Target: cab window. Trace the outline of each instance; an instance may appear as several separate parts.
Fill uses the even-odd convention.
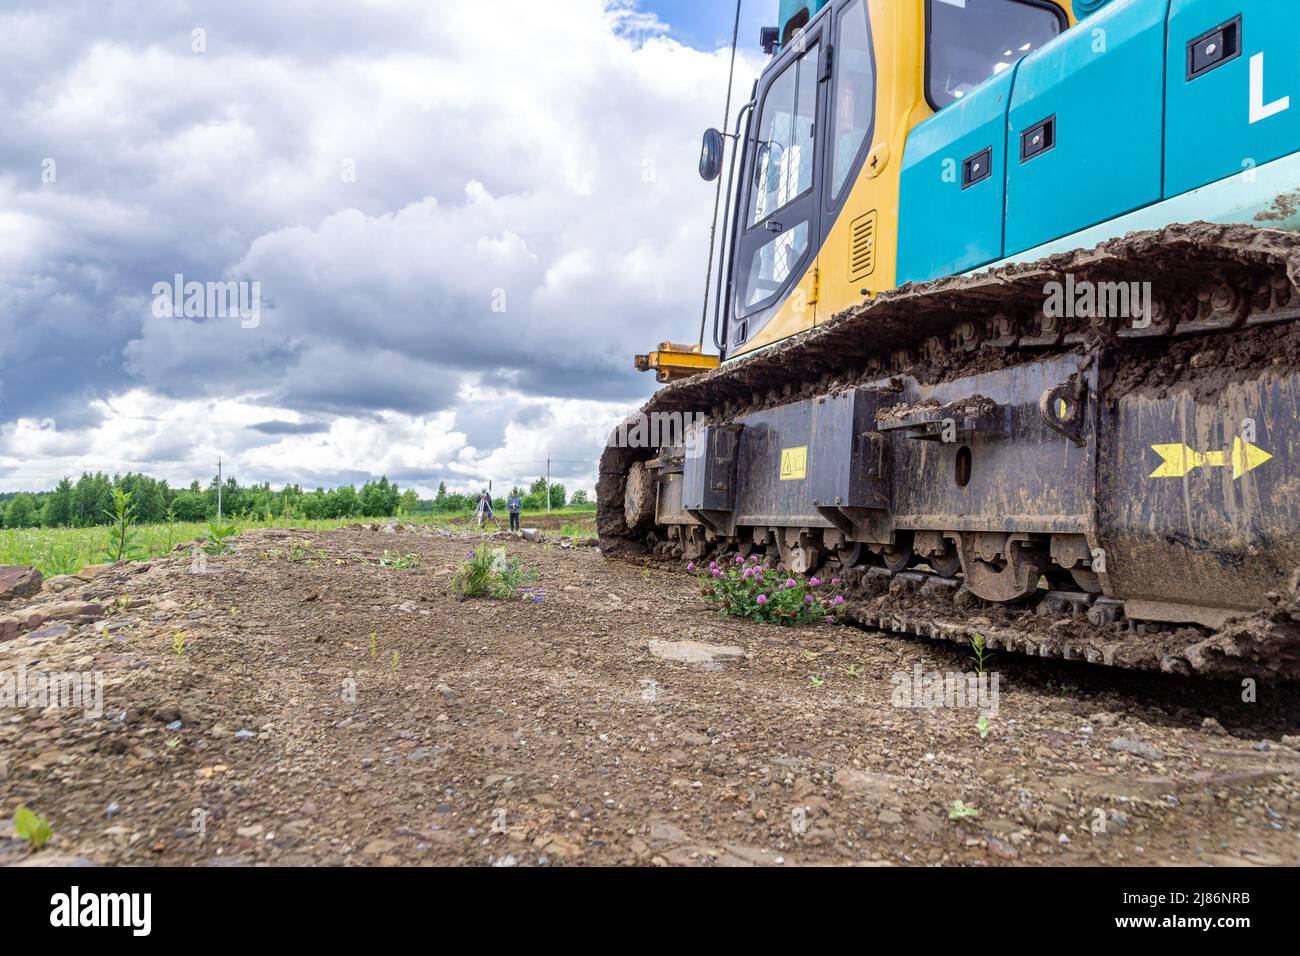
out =
[[[757,131],[754,175],[750,205],[750,225],[758,223],[808,190],[812,186],[817,83],[816,70],[818,60],[815,45],[809,53],[792,62],[770,86],[765,97]]]
[[[832,204],[838,199],[872,129],[875,99],[875,78],[866,0],[854,0],[840,16],[838,39],[834,52],[834,76],[831,137],[830,146],[832,170],[828,198]]]
[[[1021,58],[1049,41],[1065,29],[1068,23],[1060,9],[1044,0],[928,0],[928,33],[927,90],[931,107],[939,110],[961,98],[985,80],[1011,67]]]

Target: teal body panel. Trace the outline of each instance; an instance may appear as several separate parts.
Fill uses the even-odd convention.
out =
[[[1080,25],[1026,56],[1017,71],[1009,116],[1009,136],[1014,154],[1009,163],[1006,208],[1006,253],[1011,254],[1159,200],[1162,195],[1162,108],[1167,0],[1115,0]],[[1021,161],[1021,135],[1054,116],[1055,145],[1033,158]]]
[[[1300,6],[1269,0],[1116,0],[1093,11],[1087,19],[967,95],[984,110],[959,101],[914,128],[904,153],[900,198],[899,281],[921,281],[1093,245],[1126,232],[1200,220],[1291,229],[1300,227],[1294,212],[1300,200]],[[1005,141],[1003,202],[1001,255],[991,253],[989,211],[949,182],[927,174],[936,156],[958,157],[988,121],[989,106],[1010,81],[1012,88]],[[1055,118],[1053,147],[1023,161],[1021,135],[1049,118]],[[1219,50],[1223,61],[1207,68],[1188,49],[1198,40]],[[1215,31],[1239,21],[1235,52],[1229,27],[1227,44]],[[1194,65],[1202,71],[1189,80]]]
[[[1035,262],[1057,253],[1092,248],[1104,242],[1133,232],[1159,229],[1170,224],[1203,221],[1219,224],[1241,224],[1300,233],[1300,156],[1299,152],[1108,221],[968,271],[976,272],[1014,264]]]
[[[1300,4],[1275,0],[1173,0],[1169,22],[1167,75],[1166,194],[1174,195],[1263,164],[1295,151],[1300,144],[1300,31],[1297,27]],[[1227,62],[1194,79],[1188,79],[1187,50],[1188,44],[1239,17],[1241,25],[1240,52]]]
[[[1002,257],[1007,154],[1007,117],[1015,68],[1003,72],[916,128],[909,140],[901,172],[901,194],[912,199],[899,226],[899,283],[964,272]]]
[[[803,11],[807,12],[808,21],[832,0],[780,0],[779,15],[778,22],[781,26],[782,35],[787,24]]]

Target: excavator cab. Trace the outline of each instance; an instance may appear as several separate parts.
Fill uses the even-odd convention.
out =
[[[827,321],[833,314],[895,285],[900,171],[903,150],[911,129],[1063,32],[1074,20],[1065,7],[1045,0],[782,0],[780,28],[763,30],[763,43],[773,56],[729,130],[705,132],[699,170],[707,182],[725,175],[722,238],[711,302],[712,339],[686,349],[665,349],[637,358],[637,367],[658,372],[661,381],[673,381],[765,347]],[[966,174],[986,177],[990,170],[976,166]]]

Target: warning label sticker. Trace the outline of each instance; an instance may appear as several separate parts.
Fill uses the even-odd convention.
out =
[[[782,450],[780,472],[781,481],[802,480],[807,477],[807,446]]]

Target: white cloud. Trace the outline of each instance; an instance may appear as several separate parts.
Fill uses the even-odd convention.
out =
[[[0,13],[0,124],[0,407],[0,489],[41,488],[80,468],[142,470],[175,480],[205,479],[218,452],[252,480],[289,481],[384,473],[506,483],[533,473],[538,459],[580,457],[598,448],[610,424],[654,387],[631,371],[631,355],[662,339],[688,337],[696,328],[713,190],[695,176],[699,132],[717,121],[729,55],[692,50],[662,36],[662,26],[631,4],[566,0],[563,16],[534,0],[497,0],[489,5],[386,1],[323,7],[305,2],[177,4],[149,14],[126,0]],[[148,290],[178,273],[199,281],[241,277],[262,283],[264,319],[255,330],[230,320],[154,319]],[[558,462],[573,483],[594,486],[594,463]],[[207,29],[207,53],[191,53],[191,29]],[[736,88],[745,90],[758,63],[742,59]],[[57,183],[40,182],[45,157],[57,160]]]

